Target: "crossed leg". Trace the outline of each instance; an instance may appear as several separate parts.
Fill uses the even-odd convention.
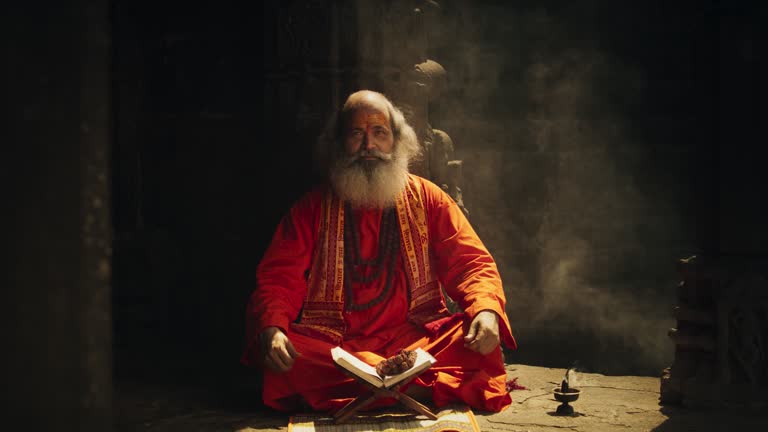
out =
[[[434,356],[437,360],[436,364],[401,389],[418,400],[431,399],[437,407],[457,402],[463,402],[475,409],[498,412],[511,404],[511,399],[506,389],[506,373],[500,348],[487,355],[482,355],[463,347],[463,321],[458,321],[441,329],[437,335],[431,335],[406,322],[396,338],[370,352],[370,343],[364,339],[345,340],[341,347],[354,353],[369,364],[375,364],[382,359],[392,356],[400,349],[413,349],[420,347]],[[366,391],[365,387],[348,377],[334,365],[330,353],[334,345],[289,330],[287,335],[301,356],[297,358],[291,370],[284,373],[265,371],[263,399],[266,405],[282,411],[296,411],[304,403],[313,410],[335,412]],[[369,408],[395,403],[392,398],[382,398],[371,404]]]

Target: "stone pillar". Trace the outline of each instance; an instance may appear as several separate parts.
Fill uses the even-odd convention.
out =
[[[672,365],[664,370],[661,380],[661,403],[666,404],[680,404],[690,407],[735,407],[764,409],[768,404],[768,397],[764,390],[768,380],[768,344],[765,337],[768,332],[768,323],[765,318],[768,314],[768,260],[763,258],[745,257],[714,258],[702,256],[695,256],[678,261],[678,267],[682,279],[677,288],[677,303],[673,311],[678,324],[668,332],[675,345],[675,357]]]
[[[80,33],[79,45],[80,53],[80,188],[80,233],[79,324],[80,384],[79,431],[109,431],[112,425],[112,364],[111,273],[112,241],[110,168],[111,164],[111,123],[112,107],[110,70],[112,55],[109,19],[110,3],[103,0],[85,0],[78,18]]]
[[[2,351],[3,430],[110,431],[112,427],[110,276],[110,204],[109,183],[110,114],[110,64],[109,3],[103,0],[86,0],[75,5],[40,5],[19,3],[3,16],[8,19],[5,56],[4,100],[12,106],[7,137],[3,139],[4,185],[13,189],[5,196],[10,207],[6,215],[11,218],[3,244],[8,248],[10,281],[3,283],[1,302],[4,312]]]

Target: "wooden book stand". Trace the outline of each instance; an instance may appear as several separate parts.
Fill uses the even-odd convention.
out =
[[[412,380],[415,376],[407,380],[398,383],[388,388],[375,386],[349,372],[343,368],[339,367],[344,373],[366,386],[368,389],[365,393],[357,397],[339,410],[334,416],[335,423],[342,423],[359,410],[365,407],[377,399],[385,397],[390,397],[395,399],[407,407],[423,415],[432,420],[436,420],[437,416],[427,407],[399,390],[404,385]]]

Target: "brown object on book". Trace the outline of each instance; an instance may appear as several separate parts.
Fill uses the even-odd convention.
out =
[[[417,352],[410,350],[400,350],[397,354],[378,363],[376,369],[377,374],[382,377],[396,375],[402,373],[414,366],[417,356]]]
[[[437,416],[424,405],[398,390],[403,386],[432,365],[436,360],[426,352],[419,348],[413,352],[413,360],[410,368],[398,374],[383,377],[379,375],[377,369],[363,362],[339,347],[334,347],[331,352],[335,365],[346,374],[367,387],[366,392],[358,396],[334,414],[335,423],[342,423],[350,417],[357,411],[368,405],[378,398],[387,397],[396,399],[407,407],[423,415],[432,420],[436,420]],[[406,354],[405,362],[412,358],[410,354]],[[403,350],[397,354],[403,354]]]

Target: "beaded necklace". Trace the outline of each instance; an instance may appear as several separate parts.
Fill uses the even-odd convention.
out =
[[[359,311],[368,309],[382,302],[388,295],[391,289],[395,263],[400,245],[399,229],[395,207],[385,209],[382,214],[377,253],[374,259],[368,260],[361,259],[359,234],[353,212],[350,203],[345,203],[344,243],[344,272],[345,310]],[[378,296],[371,300],[361,304],[355,303],[352,290],[352,283],[368,283],[379,278],[386,267],[386,279],[384,288]]]

